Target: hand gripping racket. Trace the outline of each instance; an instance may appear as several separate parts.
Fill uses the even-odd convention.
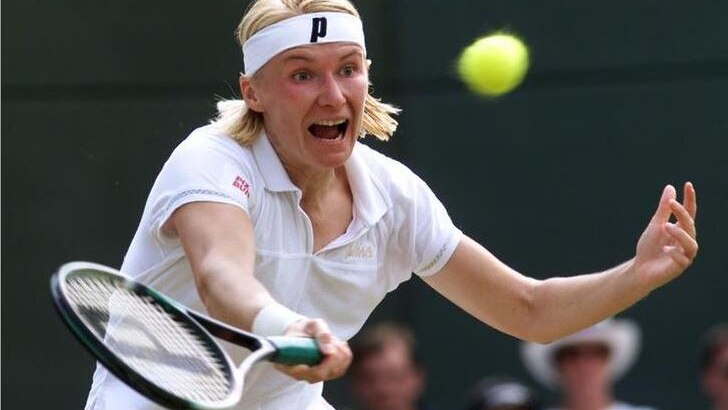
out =
[[[245,373],[256,362],[263,360],[284,364],[318,364],[322,358],[314,339],[293,337],[261,337],[232,327],[190,309],[151,288],[136,282],[111,268],[88,262],[72,262],[61,266],[51,279],[51,292],[55,307],[66,324],[85,347],[110,371],[121,380],[145,396],[161,405],[176,409],[220,409],[234,406],[241,398]],[[237,368],[212,335],[249,349],[250,353]]]

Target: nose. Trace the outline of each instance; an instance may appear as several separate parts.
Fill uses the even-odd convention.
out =
[[[332,75],[326,75],[324,79],[318,100],[320,105],[332,107],[339,107],[346,102],[346,98],[343,92],[342,86],[336,78]]]

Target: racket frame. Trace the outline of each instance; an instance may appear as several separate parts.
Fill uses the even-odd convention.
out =
[[[243,388],[243,375],[257,360],[262,360],[275,354],[276,348],[269,342],[259,338],[259,346],[237,367],[229,356],[214,339],[208,330],[193,316],[206,317],[198,313],[191,315],[188,310],[175,301],[153,289],[125,277],[115,270],[96,263],[79,261],[66,263],[51,278],[51,292],[54,306],[68,327],[81,344],[87,348],[103,366],[118,378],[148,398],[161,405],[175,409],[221,409],[231,407],[240,400]],[[197,329],[204,337],[204,344],[217,356],[224,361],[227,368],[225,372],[232,387],[225,399],[213,402],[188,400],[171,393],[145,377],[128,365],[101,340],[97,334],[90,330],[93,326],[76,313],[66,297],[66,276],[80,270],[98,270],[116,277],[123,283],[124,287],[132,291],[139,290],[153,298],[162,308],[185,320],[188,325]],[[235,331],[232,327],[220,323],[230,330]],[[242,346],[248,347],[250,343]]]

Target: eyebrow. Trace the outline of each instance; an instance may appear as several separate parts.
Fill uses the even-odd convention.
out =
[[[284,63],[291,61],[298,60],[302,60],[308,62],[313,62],[315,59],[309,56],[306,52],[301,50],[294,52],[290,55],[286,56],[283,60]],[[358,47],[354,47],[351,51],[346,53],[339,58],[340,60],[344,60],[351,57],[353,55],[357,55],[363,56],[362,50]]]

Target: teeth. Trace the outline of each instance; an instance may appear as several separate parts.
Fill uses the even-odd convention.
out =
[[[329,120],[319,121],[315,122],[316,125],[329,126],[334,126],[339,125],[345,122],[347,120],[342,119],[338,119],[336,120]]]

